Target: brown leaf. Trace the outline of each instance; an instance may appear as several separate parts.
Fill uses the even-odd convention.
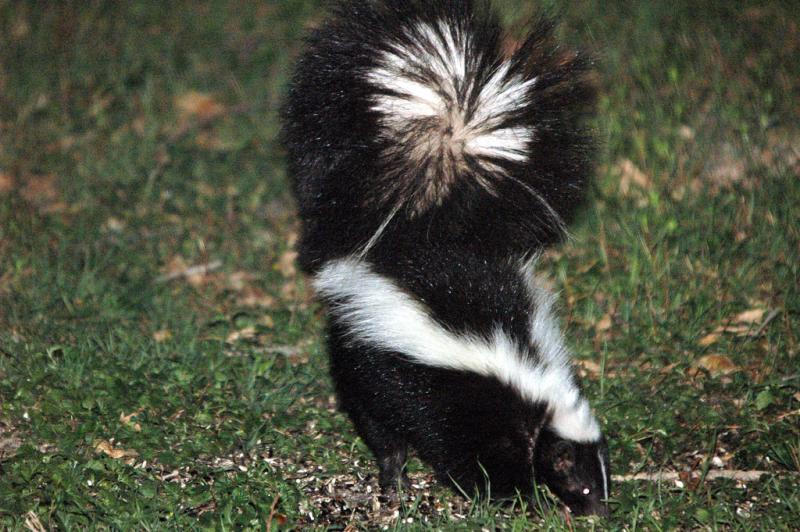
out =
[[[698,341],[698,344],[703,347],[709,346],[717,342],[720,336],[718,332],[714,332],[705,336]]]
[[[633,162],[628,159],[623,159],[617,163],[616,169],[620,176],[620,192],[626,196],[630,193],[632,185],[644,190],[648,190],[652,185],[652,181],[649,176],[636,166]]]
[[[800,392],[798,392],[794,394],[793,397],[796,401],[800,402]]]
[[[288,250],[281,256],[277,265],[278,269],[285,278],[292,278],[296,276],[297,272],[295,263],[299,253],[293,250]]]
[[[740,370],[727,356],[720,354],[710,354],[702,357],[695,362],[693,366],[696,368],[701,368],[707,370],[713,377],[734,373]]]
[[[138,455],[137,451],[130,449],[125,449],[115,448],[109,441],[101,440],[96,442],[94,448],[96,452],[105,454],[113,459],[122,460],[129,464],[133,462]]]
[[[174,256],[162,270],[163,274],[157,279],[157,282],[167,282],[182,278],[186,278],[191,285],[197,287],[207,284],[212,280],[212,276],[208,275],[222,267],[222,261],[213,261],[209,263],[188,266],[185,260],[180,256]]]
[[[600,376],[601,370],[600,364],[592,360],[582,359],[576,361],[578,366],[583,370],[582,372],[587,376],[595,377]]]
[[[137,417],[143,411],[139,410],[130,414],[125,415],[123,411],[120,414],[120,422],[133,428],[134,432],[141,432],[141,427],[140,423],[136,422],[132,422],[133,418]]]
[[[162,343],[172,338],[172,334],[170,330],[164,329],[165,330],[160,330],[153,333],[153,337],[156,342]]]
[[[272,296],[263,292],[263,291],[257,288],[249,288],[244,290],[242,295],[237,299],[237,303],[242,306],[247,307],[274,308],[276,304],[276,299]]]
[[[240,330],[234,331],[227,336],[226,342],[230,344],[235,343],[240,340],[246,340],[255,338],[257,334],[255,327],[251,326]]]
[[[0,431],[0,462],[6,459],[13,457],[21,446],[23,442],[15,433],[11,433],[9,437],[2,437],[2,431]]]
[[[235,272],[227,276],[227,287],[232,290],[238,292],[245,291],[248,287],[248,283],[256,279],[258,277],[252,273],[244,271],[238,271],[240,272]]]
[[[57,178],[51,174],[50,175],[34,176],[29,177],[26,182],[21,191],[22,197],[31,203],[40,204],[51,202],[55,200],[58,196],[57,189],[55,183]]]
[[[611,315],[607,313],[595,324],[595,331],[600,332],[608,331],[612,326],[612,320]]]
[[[212,96],[195,91],[190,91],[177,97],[175,103],[180,113],[184,118],[195,117],[201,120],[206,121],[210,120],[219,116],[225,112],[225,107],[216,101]]]
[[[21,196],[27,201],[37,207],[44,214],[62,212],[67,209],[67,205],[63,201],[59,201],[60,196],[56,185],[57,177],[51,174],[46,175],[30,176],[26,181],[20,192]]]
[[[763,309],[752,309],[741,313],[736,316],[733,321],[737,323],[743,324],[747,324],[760,323],[762,320],[766,311]]]
[[[714,333],[726,333],[735,334],[739,336],[743,336],[747,335],[751,331],[751,327],[747,325],[730,325],[726,326],[721,326],[715,329]]]
[[[8,174],[0,172],[0,194],[4,194],[8,193],[14,189],[15,183],[13,178]]]

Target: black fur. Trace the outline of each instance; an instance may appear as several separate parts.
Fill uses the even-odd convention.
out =
[[[434,201],[421,201],[420,184],[449,164],[432,152],[411,162],[404,149],[423,128],[389,139],[374,108],[374,98],[381,93],[367,78],[391,43],[410,43],[405,29],[419,23],[445,21],[472,34],[481,59],[470,66],[476,80],[486,80],[503,60],[499,23],[484,2],[465,0],[346,0],[335,2],[330,18],[311,34],[293,76],[285,112],[284,140],[289,154],[289,168],[303,226],[299,260],[306,273],[315,274],[331,260],[357,255],[427,307],[443,329],[460,334],[487,336],[498,326],[521,345],[530,345],[531,300],[517,266],[522,259],[563,237],[563,228],[543,204],[542,199],[567,223],[582,200],[586,177],[590,176],[592,144],[583,120],[593,108],[593,91],[586,79],[587,62],[579,55],[563,53],[554,42],[552,23],[542,17],[511,59],[511,71],[524,80],[539,77],[528,95],[530,104],[503,117],[505,124],[532,127],[537,133],[527,147],[525,163],[494,159],[490,171],[472,156],[464,155],[454,174],[454,185],[438,190]],[[345,325],[332,317],[328,328],[331,371],[341,405],[378,460],[381,485],[388,490],[404,479],[402,469],[408,448],[413,448],[444,482],[452,481],[468,492],[486,487],[487,474],[492,495],[530,494],[534,481],[546,484],[577,513],[604,513],[608,509],[596,494],[602,476],[594,464],[597,451],[608,455],[604,440],[586,445],[561,439],[548,429],[547,404],[530,404],[495,378],[416,364],[400,353],[386,352],[350,336]],[[574,487],[591,487],[592,496],[574,496]],[[475,101],[466,89],[461,96],[465,110]],[[491,191],[475,184],[479,178],[491,182]]]

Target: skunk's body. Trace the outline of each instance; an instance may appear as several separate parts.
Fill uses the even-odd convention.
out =
[[[489,484],[494,495],[529,494],[534,481],[546,483],[577,513],[603,513],[608,492],[608,460],[604,438],[576,382],[562,337],[551,315],[551,296],[533,283],[531,256],[559,237],[581,198],[589,166],[590,142],[581,123],[593,100],[581,60],[556,53],[549,24],[541,21],[511,59],[502,57],[499,24],[485,6],[471,1],[355,0],[338,2],[330,19],[312,33],[291,85],[285,130],[291,172],[304,226],[300,250],[301,265],[314,277],[319,296],[330,305],[329,345],[332,371],[341,405],[379,461],[382,486],[389,488],[399,480],[409,445],[444,479],[469,490]]]

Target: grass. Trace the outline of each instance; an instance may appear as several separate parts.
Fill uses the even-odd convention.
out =
[[[431,482],[426,468],[414,460],[410,465],[417,485],[398,509],[376,504],[374,470],[368,451],[336,408],[320,338],[323,314],[291,262],[297,230],[277,136],[277,111],[302,28],[320,17],[319,3],[308,0],[172,2],[68,2],[47,4],[0,0],[0,528],[254,528],[356,527],[490,529],[642,528],[790,529],[800,513],[800,340],[800,65],[800,17],[791,2],[613,2],[547,3],[564,15],[564,39],[599,49],[600,112],[596,126],[603,143],[593,195],[569,242],[548,255],[543,268],[561,294],[562,314],[589,394],[610,438],[614,473],[725,469],[769,471],[760,482],[704,481],[686,475],[683,482],[615,482],[612,517],[608,522],[565,519],[562,513],[464,500]],[[509,22],[518,22],[530,8],[523,0],[496,1]],[[209,266],[188,276],[188,266]]]

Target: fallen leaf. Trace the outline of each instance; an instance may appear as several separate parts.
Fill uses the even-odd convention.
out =
[[[210,95],[194,91],[190,91],[177,97],[175,102],[176,106],[183,117],[196,117],[202,120],[207,121],[217,117],[224,113],[225,107],[219,103]]]
[[[274,322],[273,318],[269,315],[264,315],[263,317],[259,319],[259,324],[267,328],[273,328],[274,326]]]
[[[717,376],[730,374],[739,371],[739,369],[727,356],[719,354],[710,354],[702,357],[694,363],[693,367],[704,369],[709,372],[712,376]]]
[[[113,459],[122,460],[129,464],[133,462],[138,455],[139,454],[135,450],[115,448],[109,441],[103,440],[96,442],[94,448],[96,452],[105,454]]]
[[[274,308],[276,301],[274,297],[264,292],[257,288],[249,288],[243,292],[243,294],[238,298],[237,303],[242,306],[249,307]]]
[[[114,232],[118,233],[124,230],[126,224],[121,220],[117,218],[112,216],[110,217],[104,222],[103,227],[106,230],[110,232]]]
[[[600,364],[592,360],[581,359],[576,361],[578,365],[585,373],[588,376],[596,377],[600,375],[601,371]]]
[[[133,418],[137,417],[141,412],[141,410],[126,415],[121,411],[119,421],[125,425],[132,427],[135,432],[141,432],[141,427],[140,423],[136,422],[132,422]]]
[[[32,510],[25,513],[25,527],[28,531],[33,532],[46,532],[47,530],[41,522],[36,513]]]
[[[119,420],[124,424],[129,424],[133,418],[139,415],[139,412],[133,412],[129,414],[124,414],[126,413],[122,412],[120,414]]]
[[[160,330],[153,333],[153,337],[156,342],[161,343],[166,341],[172,338],[172,334],[170,330],[163,329],[165,330]]]
[[[63,202],[59,200],[59,193],[56,184],[57,178],[54,174],[29,176],[20,191],[21,196],[27,201],[37,207],[44,214],[62,212],[67,209],[67,205]]]
[[[747,335],[751,331],[751,327],[747,325],[730,325],[728,326],[721,326],[716,329],[715,328],[715,332],[720,333],[722,332],[734,334],[741,336]]]
[[[22,440],[13,433],[8,437],[0,437],[0,462],[6,459],[13,457],[18,449],[22,446]]]
[[[611,315],[607,313],[595,324],[595,331],[600,332],[608,331],[612,326],[612,320]]]
[[[733,321],[737,323],[743,324],[747,324],[760,323],[762,320],[766,311],[765,309],[752,309],[741,313],[736,316]]]
[[[211,278],[210,274],[222,267],[222,261],[212,261],[211,263],[188,266],[184,259],[179,256],[174,256],[162,270],[164,273],[155,281],[160,282],[167,282],[182,278],[186,278],[189,283],[195,287],[203,286],[209,282]]]
[[[719,333],[714,332],[705,336],[698,341],[698,344],[703,347],[709,346],[715,343],[719,340]]]
[[[227,276],[227,287],[233,291],[240,292],[248,288],[248,283],[256,279],[258,277],[252,273],[244,271],[238,271],[240,272],[235,272]]]
[[[294,301],[297,296],[297,287],[295,282],[289,281],[284,284],[281,288],[280,292],[282,300],[288,302]]]
[[[624,159],[616,164],[616,169],[620,176],[620,190],[623,195],[628,195],[632,185],[636,185],[639,189],[647,190],[652,186],[652,182],[649,176],[636,166],[633,162],[628,159]]]
[[[798,392],[794,394],[793,397],[796,401],[800,402],[800,392]]]
[[[21,191],[21,196],[31,203],[40,204],[51,202],[57,198],[58,194],[55,183],[57,178],[51,174],[50,175],[34,176],[29,177],[26,182]]]
[[[236,342],[240,340],[246,340],[255,338],[257,334],[255,327],[251,326],[240,330],[234,331],[227,336],[226,342],[231,344]]]
[[[0,172],[0,194],[4,194],[9,192],[14,189],[15,183],[12,177],[6,173]]]
[[[286,278],[292,278],[296,276],[297,272],[295,263],[299,253],[293,250],[289,250],[282,254],[277,265],[277,267],[281,274]]]

